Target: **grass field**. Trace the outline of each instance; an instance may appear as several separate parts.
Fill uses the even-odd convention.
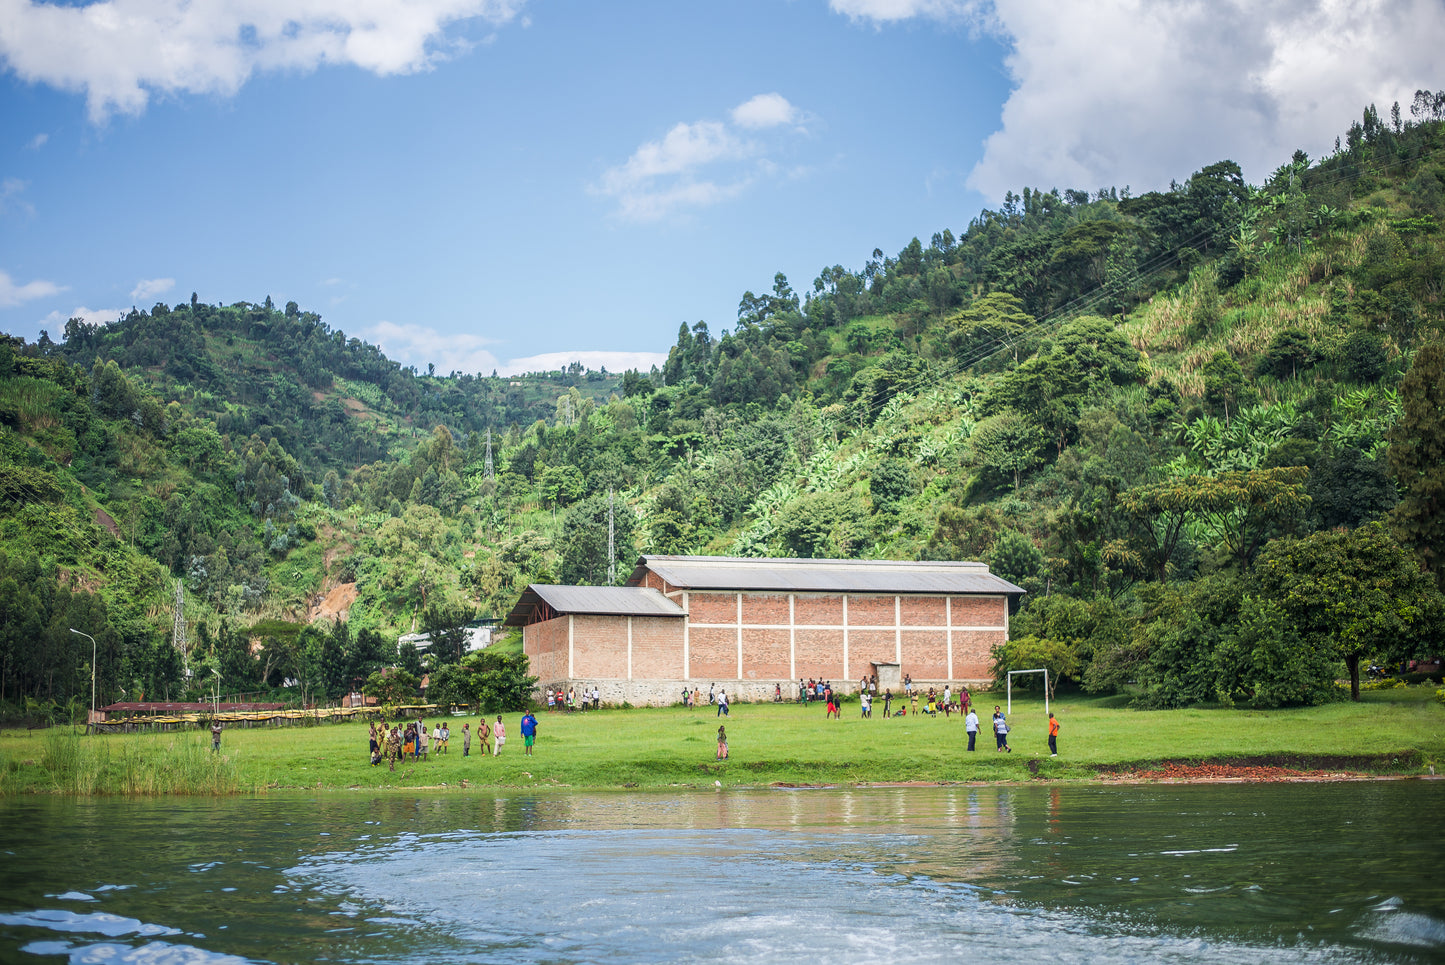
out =
[[[524,757],[516,713],[505,715],[509,740],[500,757],[461,754],[461,723],[479,719],[453,717],[450,753],[390,769],[367,763],[367,725],[356,723],[226,731],[221,754],[211,754],[208,730],[150,734],[85,736],[63,729],[0,732],[0,794],[251,794],[276,789],[405,789],[473,786],[602,788],[737,785],[1096,780],[1101,773],[1166,760],[1200,761],[1269,757],[1311,768],[1319,758],[1368,757],[1351,768],[1415,775],[1445,762],[1445,706],[1434,699],[1434,685],[1368,692],[1359,703],[1342,702],[1315,708],[1269,711],[1202,709],[1139,711],[1128,709],[1121,698],[1063,697],[1052,705],[1061,723],[1060,757],[1048,757],[1043,701],[1037,694],[1014,698],[1010,754],[998,753],[987,727],[996,695],[977,694],[982,726],[977,753],[968,754],[960,716],[860,720],[857,703],[845,705],[843,720],[825,720],[822,705],[735,704],[731,717],[719,721],[712,708],[606,710],[568,715],[541,713],[536,755]],[[726,723],[731,760],[715,762],[717,724]]]

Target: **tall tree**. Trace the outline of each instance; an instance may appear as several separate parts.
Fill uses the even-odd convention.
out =
[[[1432,343],[1420,349],[1402,382],[1400,391],[1403,407],[1400,417],[1388,433],[1387,461],[1403,495],[1392,514],[1392,525],[1401,542],[1413,549],[1420,563],[1434,574],[1438,586],[1445,591],[1445,344]]]
[[[1438,648],[1444,635],[1445,599],[1405,548],[1395,541],[1382,524],[1375,523],[1353,530],[1321,531],[1302,538],[1286,538],[1269,543],[1257,562],[1253,575],[1260,597],[1277,603],[1305,644],[1331,647],[1349,669],[1352,699],[1359,700],[1359,666],[1362,656],[1401,659]]]

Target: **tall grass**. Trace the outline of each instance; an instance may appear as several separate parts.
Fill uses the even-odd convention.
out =
[[[472,787],[712,787],[714,782],[751,785],[783,784],[1063,780],[1093,780],[1102,772],[1159,759],[1212,759],[1269,756],[1371,755],[1377,759],[1359,766],[1409,774],[1445,763],[1445,704],[1435,702],[1434,685],[1367,692],[1360,703],[1345,701],[1318,707],[1263,711],[1244,708],[1190,708],[1172,711],[1132,711],[1124,698],[1063,695],[1050,706],[1064,726],[1059,759],[1047,758],[1044,707],[1037,691],[1013,693],[1014,754],[997,754],[986,731],[976,754],[967,754],[960,718],[922,717],[860,719],[857,702],[844,703],[843,720],[825,720],[822,707],[790,704],[738,704],[724,721],[707,708],[690,711],[679,707],[542,715],[536,756],[526,758],[517,739],[494,759],[474,745],[471,757],[461,757],[460,719],[453,719],[451,751],[424,760],[372,767],[367,759],[366,724],[351,723],[300,728],[227,730],[221,754],[212,755],[206,731],[84,737],[68,732],[0,731],[0,793],[205,795],[265,793],[272,790],[429,789]],[[716,727],[725,722],[733,754],[724,765],[714,761]],[[993,705],[1006,703],[1003,694],[974,693],[985,721]],[[519,715],[508,714],[508,732],[515,735]]]
[[[243,789],[230,755],[212,752],[208,744],[191,732],[148,737],[141,735],[120,735],[110,738],[87,737],[71,729],[53,728],[45,734],[39,765],[46,773],[50,791],[70,795],[121,794],[134,795],[229,795]],[[2,782],[14,779],[16,768],[0,767],[0,788],[9,791]]]

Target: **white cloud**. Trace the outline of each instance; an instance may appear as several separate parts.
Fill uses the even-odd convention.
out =
[[[174,278],[159,278],[155,279],[141,279],[131,293],[131,297],[138,303],[147,301],[172,289],[175,284]]]
[[[44,132],[36,134],[27,144],[27,147],[32,150],[37,150],[46,144],[49,138],[49,134]]]
[[[757,178],[775,176],[779,167],[767,155],[778,143],[761,139],[763,130],[798,124],[800,113],[781,94],[759,94],[730,111],[732,123],[716,120],[677,123],[660,140],[643,143],[627,161],[604,172],[594,191],[617,199],[619,215],[633,221],[656,221],[680,209],[706,207],[739,195]],[[754,136],[745,136],[740,128],[754,132]]]
[[[212,93],[230,96],[258,71],[311,70],[323,65],[350,65],[382,75],[416,72],[434,64],[451,44],[445,33],[453,23],[478,18],[496,26],[514,20],[525,0],[206,0],[107,0],[75,6],[24,0],[0,0],[0,58],[20,79],[85,94],[91,119],[99,124],[114,113],[140,114],[153,94]]]
[[[1000,128],[986,140],[984,155],[968,176],[968,184],[993,199],[1024,186],[1092,189],[1129,184],[1137,189],[1159,188],[1226,157],[1240,163],[1249,181],[1260,182],[1299,147],[1319,157],[1370,102],[1385,116],[1396,99],[1407,109],[1416,87],[1438,86],[1441,39],[1445,37],[1445,5],[1437,0],[1296,0],[1268,5],[1235,0],[1092,0],[1088,3],[1059,3],[1054,0],[828,0],[832,11],[878,27],[912,19],[962,23],[997,36],[1012,48],[1005,62],[1015,86],[1003,109]]]
[[[1317,157],[1331,149],[1335,138],[1373,101],[1384,116],[1395,99],[1407,108],[1415,89],[1438,79],[1440,42],[1445,36],[1445,5],[1435,0],[1318,0],[1264,5],[1233,0],[1204,4],[1189,0],[1100,0],[1086,4],[1060,4],[1039,0],[995,0],[996,27],[1013,46],[1006,63],[1016,87],[1003,108],[1001,128],[987,139],[983,156],[969,176],[968,184],[994,199],[1024,186],[1092,189],[1111,185],[1158,188],[1225,157],[1240,162],[1249,181],[1260,183],[1298,147]]]
[[[389,357],[404,364],[414,364],[424,369],[428,363],[434,363],[443,374],[453,371],[486,375],[502,366],[496,356],[485,347],[497,340],[471,334],[448,334],[426,326],[381,321],[360,331],[359,336],[378,346]]]
[[[796,119],[798,112],[783,96],[774,92],[755,96],[732,110],[731,115],[734,123],[740,127],[752,129],[767,128],[791,123]]]
[[[620,373],[632,368],[646,373],[655,365],[661,367],[667,360],[667,353],[645,352],[597,351],[586,350],[553,352],[512,359],[497,368],[500,375],[514,375],[564,369],[573,362],[580,362],[586,369],[599,370],[604,368],[610,373]]]
[[[24,284],[17,284],[6,271],[0,271],[0,308],[14,307],[26,302],[55,295],[63,291],[64,287],[46,280],[34,280]]]
[[[424,326],[383,321],[359,331],[359,336],[381,348],[390,359],[425,370],[427,363],[434,363],[439,374],[448,374],[453,371],[486,376],[495,371],[504,376],[561,369],[575,361],[591,369],[605,368],[614,374],[632,367],[648,372],[653,365],[662,365],[666,360],[666,353],[582,350],[554,352],[501,361],[487,346],[496,344],[497,340],[473,334],[449,334]]]
[[[126,310],[117,308],[95,310],[81,305],[68,312],[52,311],[38,321],[37,327],[51,332],[57,340],[61,337],[66,323],[70,318],[75,317],[94,325],[105,325],[115,322],[126,314]]]
[[[977,0],[829,0],[830,9],[856,20],[867,20],[880,24],[922,17],[939,20],[973,20],[977,18],[981,3]]]
[[[32,216],[36,213],[33,205],[24,198],[24,194],[28,187],[28,182],[12,177],[7,177],[0,181],[0,218],[11,212],[15,212],[27,216]]]

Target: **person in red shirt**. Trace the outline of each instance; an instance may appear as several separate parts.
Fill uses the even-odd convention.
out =
[[[1048,716],[1048,744],[1052,757],[1058,757],[1057,744],[1057,736],[1059,732],[1059,723],[1051,711]]]

